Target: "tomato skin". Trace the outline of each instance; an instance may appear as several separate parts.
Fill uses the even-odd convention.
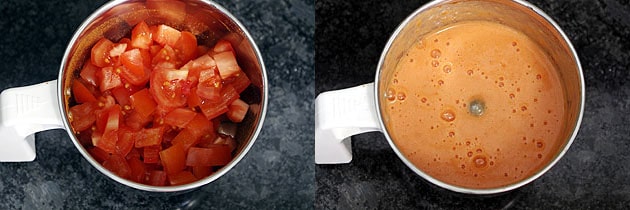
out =
[[[177,108],[167,114],[164,118],[164,123],[181,128],[182,128],[186,125],[196,116],[196,112],[186,108]]]
[[[193,182],[197,180],[195,176],[189,171],[181,171],[181,172],[174,174],[172,174],[168,176],[169,182],[172,185],[181,185]]]
[[[132,108],[143,118],[148,118],[154,112],[157,105],[153,100],[148,90],[146,88],[137,92],[130,96],[130,100]]]
[[[180,32],[180,36],[175,45],[173,45],[175,49],[179,51],[179,58],[184,62],[190,61],[190,60],[194,59],[197,55],[197,40],[195,36],[191,33],[187,31]]]
[[[76,105],[69,109],[69,114],[71,117],[71,125],[75,132],[81,132],[87,129],[91,128],[95,121],[96,121],[96,117],[94,113],[98,106],[93,102],[90,102],[82,104]]]
[[[97,100],[95,96],[90,92],[86,86],[82,84],[79,80],[74,80],[72,86],[72,91],[74,98],[77,103],[94,102],[98,101]]]
[[[100,80],[99,85],[101,92],[104,92],[113,88],[122,86],[122,82],[120,77],[115,71],[113,67],[107,67],[100,69],[102,70],[96,72],[97,76]]]
[[[229,105],[228,109],[227,116],[231,121],[237,123],[242,122],[246,115],[249,107],[249,105],[243,101],[239,99],[238,99],[233,102],[233,103]]]
[[[191,147],[188,151],[186,162],[186,166],[221,166],[225,165],[230,162],[232,158],[230,149],[228,145],[219,144],[208,148]]]
[[[111,154],[109,158],[102,163],[103,167],[114,173],[120,177],[125,178],[126,178],[130,177],[131,173],[131,168],[125,159],[121,156],[116,154]]]
[[[129,167],[130,165],[131,172],[129,176],[130,180],[140,183],[144,183],[146,174],[146,168],[144,164],[140,159],[136,158],[132,158],[128,160],[127,160]]]
[[[109,40],[105,38],[102,38],[92,47],[91,52],[91,63],[98,67],[104,67],[113,65],[113,63],[112,59],[109,54],[113,47],[114,43]]]
[[[155,127],[157,128],[153,128],[143,129],[143,130],[140,135],[139,134],[135,140],[135,147],[138,148],[152,146],[158,146],[161,144],[163,135],[164,133],[164,127]]]
[[[160,152],[160,158],[162,162],[164,169],[169,175],[177,173],[181,171],[186,167],[185,163],[186,159],[186,155],[182,144],[175,144],[170,147]]]
[[[90,84],[94,86],[97,86],[97,81],[96,72],[101,70],[101,69],[90,62],[86,62],[83,67],[80,73],[80,77],[82,78]]]
[[[153,40],[163,46],[167,45],[172,46],[170,47],[175,46],[177,42],[181,35],[180,31],[169,26],[162,24],[152,29],[153,36]]]
[[[149,27],[144,21],[142,21],[136,25],[132,30],[131,39],[131,46],[135,48],[145,49],[149,49],[152,43],[152,36],[153,36]]]
[[[159,146],[148,146],[143,148],[143,157],[144,163],[149,163],[147,164],[154,163],[158,163],[160,160],[159,153],[161,149],[162,148],[158,145]]]
[[[167,182],[167,175],[164,171],[154,170],[149,173],[148,180],[147,184],[155,186],[165,186]]]

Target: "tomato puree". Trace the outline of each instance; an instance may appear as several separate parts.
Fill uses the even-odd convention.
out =
[[[424,172],[437,179],[453,185],[478,189],[499,187],[515,183],[533,175],[547,165],[556,155],[563,142],[560,131],[565,124],[565,92],[553,62],[541,47],[526,35],[510,27],[496,23],[483,21],[468,21],[454,24],[428,34],[413,45],[400,59],[391,77],[387,79],[387,89],[382,93],[385,97],[382,101],[386,127],[394,142],[407,159]]]

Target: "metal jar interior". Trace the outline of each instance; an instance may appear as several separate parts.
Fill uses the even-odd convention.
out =
[[[253,84],[241,94],[241,98],[245,98],[253,102],[243,122],[238,125],[236,140],[239,146],[235,150],[233,160],[228,164],[208,177],[189,184],[176,186],[152,186],[138,183],[119,177],[105,168],[95,160],[79,142],[73,132],[67,117],[63,121],[65,127],[74,144],[87,161],[102,173],[114,180],[125,185],[142,190],[156,192],[172,192],[190,190],[212,182],[222,176],[239,162],[253,145],[261,129],[265,116],[267,104],[267,80],[265,68],[257,46],[251,36],[240,22],[224,8],[211,1],[152,1],[115,1],[109,2],[97,10],[83,22],[74,35],[69,43],[61,63],[58,84],[59,99],[62,116],[67,116],[69,107],[75,104],[70,89],[73,79],[77,78],[84,63],[89,61],[90,49],[100,38],[105,37],[115,42],[124,37],[129,37],[131,30],[137,23],[144,21],[149,25],[165,24],[180,30],[189,31],[196,35],[199,43],[211,47],[220,39],[225,39],[230,41],[237,55],[237,61]]]
[[[376,75],[375,96],[379,119],[385,135],[390,145],[402,161],[416,173],[430,182],[444,188],[457,192],[471,194],[491,194],[505,192],[522,186],[539,177],[552,167],[567,151],[577,134],[582,117],[584,102],[584,81],[580,64],[578,57],[569,40],[556,23],[539,9],[527,2],[523,1],[488,0],[447,0],[445,1],[434,1],[418,9],[401,24],[390,38],[381,56]],[[483,189],[466,188],[449,184],[430,176],[412,164],[397,148],[390,136],[384,122],[389,120],[387,116],[383,115],[386,101],[385,93],[393,75],[395,68],[400,59],[408,49],[425,35],[433,31],[463,21],[490,21],[506,25],[522,32],[538,44],[555,64],[560,79],[563,84],[564,91],[567,101],[565,109],[567,113],[564,129],[560,133],[564,141],[556,153],[555,157],[543,168],[532,176],[513,184],[497,188]]]

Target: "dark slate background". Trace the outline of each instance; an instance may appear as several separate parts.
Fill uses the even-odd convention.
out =
[[[584,70],[587,97],[583,122],[578,136],[566,155],[547,173],[529,185],[505,194],[491,197],[479,197],[456,194],[433,186],[408,169],[396,156],[381,133],[369,133],[353,137],[354,160],[348,165],[316,165],[317,185],[315,203],[316,209],[502,209],[506,208],[527,209],[630,209],[630,82],[630,3],[626,0],[531,0],[531,2],[549,14],[565,31],[577,50]],[[389,1],[368,0],[362,1],[316,0],[316,30],[315,37],[316,59],[316,93],[355,86],[373,81],[377,63],[382,50],[388,38],[402,20],[426,2],[401,0]]]
[[[0,163],[0,209],[167,209],[193,207],[204,209],[295,209],[312,208],[315,188],[313,157],[313,142],[314,54],[313,39],[315,18],[313,1],[301,0],[218,0],[218,2],[234,14],[248,29],[259,46],[265,62],[269,79],[269,106],[265,123],[260,136],[246,157],[226,175],[196,191],[180,195],[147,193],[127,187],[110,180],[95,169],[78,153],[64,130],[56,130],[36,134],[37,158],[33,163]],[[66,46],[75,30],[88,15],[102,5],[104,1],[57,0],[43,1],[5,0],[0,2],[0,89],[35,84],[57,78],[60,62]]]

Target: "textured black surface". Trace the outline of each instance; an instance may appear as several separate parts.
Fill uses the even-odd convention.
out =
[[[167,209],[193,207],[204,209],[297,209],[312,208],[315,188],[313,157],[313,124],[314,70],[313,63],[314,1],[294,0],[239,0],[233,1],[221,0],[217,1],[234,14],[248,29],[258,44],[266,64],[269,82],[269,106],[265,123],[260,136],[246,157],[226,175],[196,191],[178,195],[148,193],[127,187],[110,180],[95,169],[76,150],[64,130],[46,131],[36,134],[37,160],[27,163],[0,163],[0,209]],[[105,1],[30,1],[12,0],[0,2],[0,89],[29,85],[56,79],[62,55],[74,31],[88,15]]]
[[[574,45],[582,62],[586,83],[586,103],[584,117],[578,137],[565,156],[549,171],[539,179],[515,191],[492,197],[478,197],[461,195],[435,187],[416,175],[399,160],[380,133],[369,133],[352,137],[354,160],[348,165],[316,165],[317,185],[315,207],[320,209],[501,209],[510,207],[520,209],[630,209],[630,136],[630,114],[630,70],[630,4],[623,0],[532,0],[531,2],[545,11],[561,26]],[[316,5],[316,93],[359,85],[373,81],[378,59],[385,44],[390,35],[402,20],[427,1],[353,1],[317,0]]]

